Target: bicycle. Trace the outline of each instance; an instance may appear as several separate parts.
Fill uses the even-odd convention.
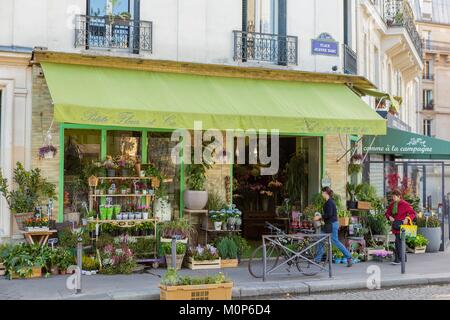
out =
[[[316,241],[314,237],[309,237],[304,233],[296,233],[293,237],[288,235],[280,229],[267,222],[265,224],[271,235],[279,236],[275,240],[271,241],[266,245],[266,272],[269,272],[285,262],[286,269],[289,273],[294,266],[298,271],[304,275],[309,276],[313,276],[320,272],[328,262],[328,242],[322,244],[323,250],[323,255],[320,262],[314,262],[316,256],[320,245],[311,245]],[[263,244],[254,250],[250,257],[248,267],[249,273],[256,278],[263,278],[263,266],[260,260],[263,255]],[[300,256],[292,257],[297,253],[306,250]],[[297,235],[300,237],[295,237]]]

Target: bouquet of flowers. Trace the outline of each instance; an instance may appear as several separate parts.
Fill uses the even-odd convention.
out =
[[[218,249],[213,246],[208,244],[205,246],[199,245],[195,247],[189,249],[189,256],[190,256],[195,260],[200,261],[204,261],[215,260],[219,258],[219,254]]]

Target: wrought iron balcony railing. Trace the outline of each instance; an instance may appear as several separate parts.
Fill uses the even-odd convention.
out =
[[[414,19],[414,15],[412,9],[409,4],[407,0],[369,0],[376,9],[388,27],[404,27],[409,35],[420,58],[422,59],[422,41],[420,36],[415,25]]]
[[[428,73],[429,74],[425,73],[424,73],[422,78],[425,80],[428,80],[433,81],[434,79],[434,74]]]
[[[343,45],[344,49],[344,73],[348,74],[352,74],[356,75],[357,73],[357,54],[347,45],[345,44]]]
[[[288,36],[253,32],[239,31],[233,31],[234,39],[234,61],[251,61],[268,62],[283,65],[297,65],[298,61],[298,38],[294,36]]]
[[[382,117],[387,120],[387,127],[392,128],[410,132],[412,128],[410,128],[412,127],[400,119],[397,115],[392,114],[387,111],[377,110],[376,112]]]
[[[434,110],[434,102],[430,101],[432,102],[424,103],[423,106],[423,110]]]
[[[152,21],[132,20],[123,17],[115,16],[93,16],[79,15],[76,17],[75,36],[75,47],[94,48],[117,49],[126,49],[133,53],[138,53],[141,51],[152,51]]]
[[[450,52],[450,43],[446,42],[436,41],[427,40],[423,40],[423,49],[427,51],[438,51],[448,53]]]

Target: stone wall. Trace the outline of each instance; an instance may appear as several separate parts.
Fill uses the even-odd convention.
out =
[[[347,170],[348,160],[348,155],[342,159],[339,162],[335,161],[344,154],[350,147],[349,138],[347,135],[328,135],[324,137],[325,145],[325,171],[328,176],[331,180],[331,187],[335,193],[339,195],[345,200],[346,194],[346,185],[348,178]]]
[[[59,126],[57,123],[53,123],[53,106],[50,94],[41,66],[34,65],[32,72],[33,81],[32,90],[32,145],[31,164],[33,168],[40,168],[43,176],[56,185],[56,192],[58,196],[59,189],[58,185],[59,181],[59,165],[60,143]],[[54,159],[39,159],[39,149],[44,143],[44,139],[51,125],[52,144],[57,148],[57,153]],[[58,215],[58,199],[54,203],[53,218],[57,219]]]

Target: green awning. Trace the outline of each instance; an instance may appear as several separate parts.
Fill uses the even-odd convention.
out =
[[[402,98],[397,96],[393,96],[387,93],[371,89],[367,89],[363,88],[355,87],[356,90],[363,95],[366,95],[378,98],[378,99],[382,99],[382,98],[391,102],[393,107],[397,113],[402,103]]]
[[[388,128],[386,136],[378,136],[373,140],[374,137],[370,136],[365,136],[363,139],[363,151],[376,154],[388,154],[395,155],[402,158],[413,159],[428,159],[443,160],[450,159],[450,141],[443,140],[392,128]]]
[[[339,133],[383,135],[386,131],[386,122],[344,84],[298,82],[205,76],[189,74],[167,73],[76,65],[48,63],[43,62],[42,66],[54,105],[54,117],[56,122],[117,126],[172,129],[179,128],[193,129],[194,121],[202,121],[202,129],[278,129],[283,133],[307,133],[320,134]]]

